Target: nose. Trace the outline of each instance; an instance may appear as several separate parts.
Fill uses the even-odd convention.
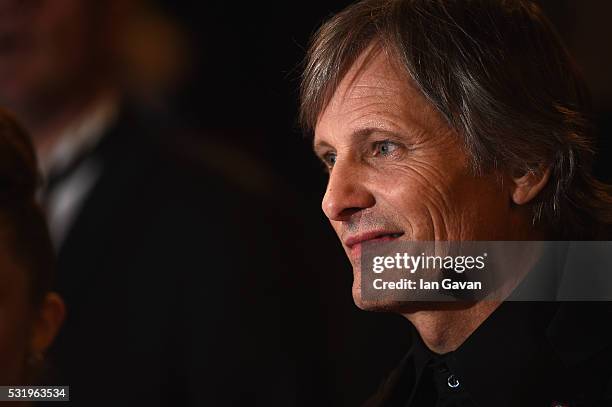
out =
[[[366,186],[364,182],[363,174],[360,173],[356,165],[352,165],[348,162],[342,162],[339,160],[335,165],[330,175],[326,192],[322,202],[322,208],[324,213],[330,220],[337,221],[346,221],[353,215],[364,209],[371,207],[375,204],[375,198]]]

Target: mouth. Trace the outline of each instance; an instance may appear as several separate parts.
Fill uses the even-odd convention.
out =
[[[356,254],[355,252],[360,251],[361,245],[366,242],[381,242],[392,241],[397,239],[404,235],[404,232],[398,231],[374,231],[351,236],[346,239],[344,243],[351,253]]]

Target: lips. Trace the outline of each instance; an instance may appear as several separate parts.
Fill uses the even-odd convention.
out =
[[[353,250],[358,247],[365,242],[375,242],[389,241],[394,240],[402,236],[404,233],[400,231],[373,231],[351,236],[345,240],[344,244],[351,250]]]

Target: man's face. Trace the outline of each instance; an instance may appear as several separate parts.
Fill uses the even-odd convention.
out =
[[[512,224],[511,201],[498,172],[476,177],[471,170],[469,157],[462,145],[459,135],[449,128],[440,115],[413,86],[409,77],[392,67],[383,51],[362,55],[341,82],[315,128],[314,147],[316,154],[328,165],[330,176],[322,207],[341,241],[354,269],[353,297],[357,305],[365,309],[392,309],[394,304],[368,304],[361,301],[360,255],[362,242],[369,241],[416,240],[508,240],[512,238]]]

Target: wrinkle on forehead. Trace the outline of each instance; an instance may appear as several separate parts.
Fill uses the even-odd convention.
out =
[[[442,116],[420,91],[408,73],[402,69],[389,52],[377,42],[367,48],[357,59],[337,87],[328,104],[319,117],[317,127],[326,113],[354,114],[361,110],[367,116],[376,116],[394,121],[400,118],[421,128],[430,130],[447,132],[450,128]],[[360,118],[353,116],[357,121]]]
[[[390,59],[385,49],[378,44],[373,44],[366,49],[356,60],[340,83],[333,96],[329,104],[342,104],[349,100],[354,99],[358,100],[365,97],[380,96],[387,98],[392,97],[398,94],[398,90],[405,86],[398,72],[393,72],[389,63]]]

